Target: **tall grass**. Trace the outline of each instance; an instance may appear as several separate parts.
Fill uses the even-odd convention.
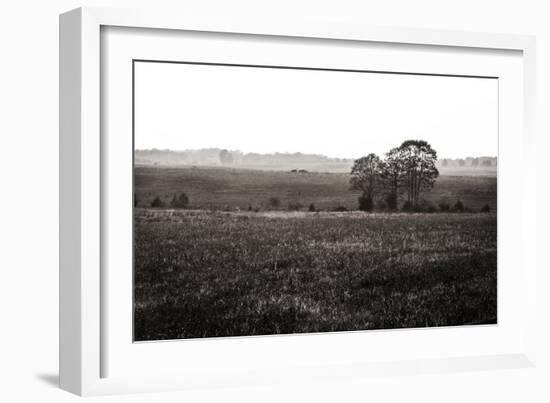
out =
[[[167,212],[139,208],[136,212],[135,242],[135,339],[142,340],[272,334],[455,325],[496,322],[496,214],[365,214],[357,212],[322,213],[316,212],[230,213],[180,210]]]

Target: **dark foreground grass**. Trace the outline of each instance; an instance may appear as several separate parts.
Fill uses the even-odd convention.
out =
[[[196,211],[167,211],[137,209],[135,231],[135,340],[145,340],[316,332],[495,323],[497,306],[496,216],[487,214],[384,214],[370,215],[356,212],[338,213],[231,213]]]

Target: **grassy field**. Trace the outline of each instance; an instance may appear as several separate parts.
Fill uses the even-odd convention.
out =
[[[358,212],[235,212],[149,209],[137,208],[135,221],[135,340],[146,340],[352,330],[496,323],[497,277],[496,243],[497,231],[495,214],[369,214]],[[225,172],[222,179],[215,170],[156,170],[147,168],[138,170],[136,182],[139,198],[159,192],[166,198],[175,187],[189,193],[193,207],[209,206],[209,191],[214,204],[258,203],[270,196],[282,196],[283,188],[290,189],[285,197],[290,199],[307,183],[300,196],[304,203],[313,202],[321,206],[340,204],[354,206],[355,200],[348,190],[346,177],[318,174],[313,178],[282,173],[266,173],[271,181],[264,182],[243,171]],[[496,198],[477,179],[447,182],[443,177],[438,184],[439,196],[451,191],[450,199],[460,198],[467,203],[487,203]],[[239,192],[224,183],[232,183],[234,176],[241,176],[238,182],[248,190]]]
[[[306,207],[312,202],[317,209],[328,210],[341,206],[351,210],[357,209],[358,193],[349,190],[349,175],[338,173],[296,173],[276,171],[243,170],[226,168],[193,168],[135,167],[135,189],[139,207],[148,207],[156,195],[166,202],[170,201],[175,193],[185,192],[190,197],[190,207],[196,209],[233,210],[237,209],[246,210],[250,206],[261,210],[272,209],[268,204],[269,198],[276,197],[281,201],[279,209],[286,209],[289,203],[299,203]],[[440,176],[431,192],[427,192],[423,198],[436,205],[443,201],[452,205],[460,199],[467,207],[477,210],[487,204],[494,211],[496,207],[497,182],[495,176],[458,176]]]

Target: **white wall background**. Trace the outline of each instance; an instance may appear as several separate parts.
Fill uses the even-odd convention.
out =
[[[265,1],[243,0],[158,0],[154,1],[134,0],[90,1],[54,0],[4,0],[0,5],[0,174],[1,182],[0,219],[0,400],[7,402],[29,401],[75,402],[75,397],[57,389],[58,277],[58,14],[81,5],[120,7],[183,7],[184,12],[227,14],[236,13],[266,13],[276,20],[291,15],[310,15],[329,20],[359,22],[373,24],[531,34],[538,35],[538,79],[537,109],[538,117],[538,159],[524,169],[535,170],[541,175],[537,197],[539,205],[539,265],[542,269],[543,250],[548,240],[545,229],[548,219],[548,190],[542,186],[548,173],[546,151],[549,147],[550,117],[550,11],[545,0],[466,0],[458,1],[436,0],[357,0],[271,0]],[[395,401],[462,402],[467,401],[550,402],[548,383],[550,376],[550,329],[548,317],[550,279],[547,270],[541,271],[539,281],[539,365],[536,369],[390,378],[383,377],[332,384],[313,384],[275,388],[267,387],[100,398],[94,400],[119,402],[196,401],[207,402],[230,401],[248,402],[311,401]]]

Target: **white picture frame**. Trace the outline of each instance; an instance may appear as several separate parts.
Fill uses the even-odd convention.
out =
[[[383,373],[391,375],[417,373],[527,367],[535,364],[535,310],[536,268],[534,260],[535,212],[527,207],[535,187],[535,177],[518,174],[522,184],[520,216],[515,224],[520,247],[514,251],[521,263],[517,293],[522,296],[524,322],[513,325],[516,336],[521,333],[521,342],[515,341],[499,353],[479,351],[464,355],[439,353],[414,359],[399,354],[386,360],[369,361],[358,357],[356,361],[337,362],[327,357],[309,361],[306,354],[298,364],[285,367],[283,363],[266,363],[262,371],[234,362],[218,370],[192,372],[193,360],[170,366],[172,370],[155,376],[149,374],[105,376],[106,339],[104,335],[105,317],[109,314],[102,277],[103,254],[101,220],[104,158],[102,150],[101,90],[101,33],[102,27],[138,28],[250,35],[261,37],[307,38],[315,39],[440,47],[487,52],[493,50],[521,52],[523,89],[522,110],[523,133],[515,138],[522,146],[522,159],[526,165],[533,163],[534,141],[535,41],[530,36],[358,26],[318,21],[271,21],[267,18],[244,18],[220,21],[199,16],[152,12],[148,10],[121,10],[97,8],[81,8],[61,15],[60,20],[60,384],[62,388],[80,395],[109,394],[230,385],[234,386],[311,379],[337,379]],[[242,348],[249,348],[257,355],[274,346],[278,339],[271,336],[270,347],[262,342],[263,338],[241,338],[229,346],[218,340],[219,349],[234,348],[238,342]],[[321,339],[313,335],[294,336],[284,340],[302,349],[313,339],[315,344],[350,342],[350,334]],[[402,341],[404,337],[413,337],[416,330],[410,333],[377,332],[375,337]],[[464,337],[469,330],[448,328],[446,337]],[[177,343],[164,343],[163,355],[175,351]],[[212,343],[212,341],[192,341],[199,350],[199,343]],[[356,336],[352,343],[361,343],[361,336]]]

